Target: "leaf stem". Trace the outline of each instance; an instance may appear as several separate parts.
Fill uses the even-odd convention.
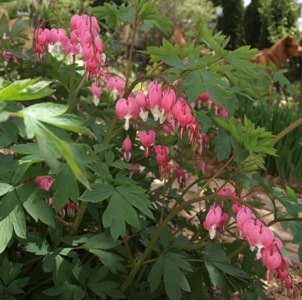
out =
[[[272,144],[275,144],[282,138],[298,126],[302,124],[302,117],[300,118],[294,122],[284,129],[271,140]]]
[[[76,234],[84,216],[85,212],[87,208],[88,202],[81,202],[79,207],[78,212],[75,219],[74,223],[70,225],[70,234],[72,235]]]
[[[191,205],[200,201],[205,201],[211,199],[213,195],[209,195],[211,196],[207,196],[195,198],[188,201],[179,206],[173,208],[171,211],[159,226],[153,235],[147,247],[140,258],[136,264],[132,269],[128,277],[124,282],[121,287],[121,291],[123,292],[127,290],[131,284],[134,279],[136,275],[139,271],[141,266],[143,265],[145,261],[149,256],[152,251],[154,246],[160,235],[162,231],[168,224],[178,213],[186,208],[186,207]]]

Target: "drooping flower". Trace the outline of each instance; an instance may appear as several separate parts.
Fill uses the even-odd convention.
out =
[[[181,190],[186,187],[186,182],[187,180],[186,175],[184,171],[184,169],[179,166],[176,166],[175,169],[175,173],[177,177],[177,181],[179,185],[180,190]]]
[[[130,160],[131,156],[131,152],[130,152],[132,148],[132,143],[128,134],[127,136],[124,140],[123,142],[124,154],[124,158],[127,163]]]
[[[216,206],[212,205],[209,210],[206,216],[204,223],[204,228],[209,231],[210,239],[214,239],[215,238],[217,233],[217,229],[220,225],[222,216],[222,210],[220,206]]]
[[[144,154],[145,157],[148,157],[149,155],[149,148],[154,142],[156,135],[156,133],[152,130],[148,131],[142,131],[139,136],[139,139],[142,144],[143,145],[145,149]]]
[[[128,99],[122,98],[118,100],[116,104],[116,108],[115,112],[118,119],[125,119],[125,123],[124,127],[126,131],[127,130],[129,129],[129,125],[130,119],[136,119],[139,113],[139,109],[138,105],[134,99],[134,98],[129,97]]]

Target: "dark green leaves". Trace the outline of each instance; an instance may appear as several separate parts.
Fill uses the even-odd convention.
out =
[[[0,101],[14,100],[16,101],[33,100],[45,97],[52,94],[55,91],[47,87],[50,85],[50,81],[39,81],[39,78],[35,79],[29,79],[17,80],[10,84],[0,89]]]
[[[153,216],[150,209],[152,208],[151,203],[148,199],[146,195],[144,190],[138,186],[132,185],[116,187],[116,190],[112,194],[112,195],[107,207],[103,215],[103,219],[102,219],[104,227],[109,227],[113,239],[117,239],[119,235],[120,236],[124,236],[126,229],[126,223],[137,228],[141,227],[138,215],[136,209],[140,210],[144,215],[150,218],[153,218]]]
[[[44,223],[54,228],[54,218],[55,216],[54,211],[45,201],[46,198],[49,197],[49,193],[33,185],[25,184],[19,186],[16,191],[20,200],[21,200],[23,206],[27,212],[36,222],[39,220]]]
[[[51,186],[50,191],[54,191],[54,195],[53,200],[56,211],[59,211],[66,203],[68,199],[72,200],[75,202],[77,202],[79,195],[79,190],[76,178],[75,177],[68,165],[64,163],[60,164],[60,169],[59,173],[56,177],[56,179]]]
[[[28,283],[29,278],[18,278],[22,271],[21,266],[22,268],[22,265],[8,261],[7,257],[5,257],[2,262],[0,269],[0,298],[3,299],[16,299],[15,296],[19,294],[24,293],[23,289]]]
[[[247,274],[242,270],[236,268],[230,265],[229,261],[227,260],[225,252],[219,246],[209,241],[206,244],[205,255],[204,257],[206,266],[209,273],[210,278],[212,282],[213,286],[219,288],[222,294],[224,299],[230,299],[230,292],[234,291],[241,291],[242,287],[246,287],[250,284],[250,280]]]
[[[157,262],[153,266],[149,274],[148,279],[150,281],[150,285],[151,291],[154,291],[159,285],[163,276],[166,292],[169,298],[174,300],[181,299],[182,294],[181,291],[190,292],[190,288],[187,280],[185,276],[184,272],[192,272],[191,266],[181,255],[174,253],[166,253],[158,258]]]
[[[232,151],[232,139],[229,135],[220,133],[222,134],[218,134],[216,138],[215,139],[215,146],[214,151],[216,154],[218,161],[222,161],[229,158]]]
[[[104,213],[103,218],[103,224],[105,228],[110,227],[111,234],[114,239],[116,239],[120,236],[124,236],[126,231],[126,223],[135,227],[138,228],[140,227],[138,216],[135,210],[121,194],[115,191],[112,196],[110,200],[107,208]]]
[[[80,200],[85,202],[98,203],[112,196],[115,190],[114,189],[111,185],[106,184],[102,183],[95,183],[91,185],[91,190],[89,191],[87,190],[81,195]]]
[[[26,238],[26,229],[25,216],[22,205],[20,203],[17,195],[15,190],[12,190],[4,196],[0,203],[0,254],[4,251],[11,239],[14,231],[18,237],[22,238]]]

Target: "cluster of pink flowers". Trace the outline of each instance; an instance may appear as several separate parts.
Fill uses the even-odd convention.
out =
[[[17,57],[13,55],[10,51],[2,50],[0,50],[0,52],[3,58],[3,61],[7,63],[8,61],[13,60],[14,62],[18,62],[18,61]],[[6,35],[5,33],[2,38],[1,40],[0,38],[0,46],[3,42],[3,40],[9,40],[7,41],[12,42],[12,38],[11,37]]]
[[[78,205],[73,202],[69,200],[67,200],[66,206],[61,208],[58,213],[63,219],[64,217],[65,219],[66,213],[68,217],[73,217],[75,213],[75,212],[78,208]],[[35,184],[41,188],[46,191],[50,191],[49,190],[54,181],[55,180],[51,177],[47,175],[45,176],[39,176],[35,178]],[[49,206],[54,207],[53,199],[50,197],[51,198],[47,198],[46,201]]]
[[[106,85],[107,81],[107,74],[102,68],[105,58],[103,51],[103,45],[99,35],[100,29],[97,21],[95,17],[85,14],[81,15],[74,15],[70,20],[70,32],[66,32],[66,30],[62,28],[57,29],[55,28],[50,29],[46,28],[38,28],[35,33],[35,43],[34,50],[36,58],[39,62],[44,54],[48,53],[50,45],[55,45],[59,47],[65,55],[75,55],[82,54],[85,65],[85,69],[88,73],[88,79],[94,79],[91,86],[91,90],[94,98],[94,103],[97,105],[101,96],[101,87]]]
[[[118,119],[125,121],[124,126],[125,130],[129,130],[131,121],[132,121],[135,129],[138,130],[141,123],[146,122],[148,118],[152,118],[161,124],[163,134],[177,134],[182,139],[187,138],[187,140],[201,156],[203,147],[207,145],[210,141],[208,136],[201,131],[195,118],[193,110],[190,105],[186,102],[184,98],[177,98],[174,90],[167,87],[163,89],[157,81],[152,81],[149,85],[146,95],[141,89],[134,94],[130,94],[128,98],[120,98],[116,103],[116,108],[115,112]],[[173,167],[171,160],[169,147],[164,145],[159,144],[155,145],[156,133],[154,130],[143,130],[138,133],[139,140],[144,149],[144,154],[147,158],[151,152],[155,154],[159,167],[159,173],[165,176],[169,176]],[[186,184],[186,176],[184,171],[179,165],[174,168],[180,188],[184,188]],[[129,161],[131,154],[132,143],[128,135],[123,143],[125,161]]]
[[[202,104],[207,103],[208,105],[208,109],[214,109],[216,115],[223,117],[228,117],[228,111],[224,108],[218,103],[214,103],[211,98],[208,92],[205,92],[200,95],[199,95],[195,101],[196,104],[199,109],[202,107]]]
[[[263,263],[267,270],[267,281],[272,280],[272,275],[274,272],[276,276],[287,289],[289,296],[293,294],[293,286],[287,270],[289,266],[289,263],[287,259],[281,255],[282,243],[279,239],[274,237],[274,232],[261,221],[253,217],[253,213],[251,209],[239,202],[233,201],[232,210],[236,218],[236,225],[240,238],[247,241],[252,251],[256,250],[256,260],[262,260]],[[217,193],[217,198],[220,195],[225,197],[221,199],[219,204],[213,205],[210,208],[206,216],[204,223],[204,228],[209,231],[210,238],[212,239],[216,237],[218,233],[224,233],[224,226],[228,219],[228,215],[223,212],[223,204],[226,197],[234,198],[238,198],[238,195],[228,188],[224,188]]]

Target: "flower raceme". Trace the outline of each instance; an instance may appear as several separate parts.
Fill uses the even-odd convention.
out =
[[[75,213],[76,212],[74,211],[78,209],[78,205],[73,202],[67,199],[66,206],[61,208],[58,213],[63,219],[66,215],[69,217],[73,217]],[[40,176],[36,177],[34,181],[36,185],[46,191],[50,191],[49,190],[54,181],[54,179],[47,175],[45,176]],[[47,202],[49,206],[54,207],[53,199],[51,198],[47,198],[46,201]]]
[[[194,150],[201,154],[205,139],[209,144],[209,139],[206,139],[207,136],[200,130],[200,127],[194,116],[194,113],[191,107],[184,98],[178,98],[172,88],[168,87],[163,89],[157,81],[151,81],[148,87],[146,95],[141,89],[131,94],[127,98],[122,97],[116,102],[115,109],[115,115],[120,120],[124,120],[124,129],[129,130],[131,121],[133,124],[133,128],[138,131],[137,135],[140,142],[144,149],[144,157],[150,157],[150,147],[154,145],[151,153],[154,153],[159,166],[159,173],[163,176],[170,176],[171,171],[179,170],[175,165],[169,156],[169,147],[162,145],[156,145],[155,137],[160,134],[167,135],[176,135],[183,140],[186,136],[189,144],[193,145]],[[154,130],[145,130],[139,131],[141,124],[148,123],[148,117],[158,122],[156,133]],[[114,91],[117,79],[110,78],[107,85],[108,89]],[[184,187],[185,183],[184,176],[180,175],[178,176],[180,188]],[[127,155],[127,160],[130,160],[131,157]],[[123,81],[120,85],[124,88]]]
[[[49,52],[49,46],[56,46],[65,56],[82,54],[85,65],[85,69],[88,73],[88,79],[94,79],[94,83],[91,87],[94,99],[94,103],[98,105],[97,97],[100,97],[101,93],[99,90],[103,83],[105,75],[106,76],[105,72],[102,68],[102,65],[105,59],[102,42],[99,36],[100,29],[97,21],[95,17],[85,14],[81,15],[74,15],[70,20],[70,32],[66,32],[64,28],[55,29],[57,28],[48,29],[38,28],[35,32],[35,43],[34,50],[37,61],[41,60],[43,56]]]
[[[253,213],[251,209],[235,201],[232,201],[232,210],[236,218],[236,226],[241,238],[247,241],[250,247],[251,251],[257,250],[255,259],[262,261],[267,270],[267,281],[271,280],[273,273],[286,287],[289,295],[293,295],[293,286],[287,270],[289,266],[288,260],[281,255],[282,243],[279,239],[274,237],[274,232],[261,221],[253,217]],[[228,217],[227,213],[224,220],[224,214],[222,210],[224,200],[220,200],[220,204],[211,206],[204,220],[204,228],[209,231],[209,235],[210,239],[216,238],[217,234],[223,232],[223,226],[226,222]],[[228,188],[220,190],[217,195],[229,196],[233,198],[238,198],[239,196]]]

